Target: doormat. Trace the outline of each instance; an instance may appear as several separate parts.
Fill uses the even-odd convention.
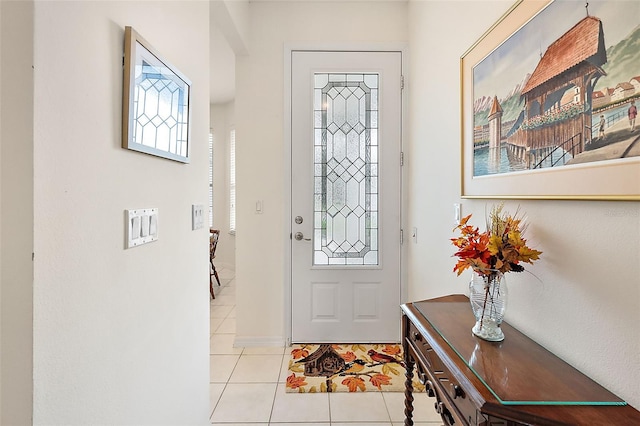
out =
[[[310,393],[323,392],[360,392],[371,391],[404,392],[405,374],[405,364],[403,358],[402,348],[400,344],[297,344],[291,346],[286,385],[286,392]],[[415,379],[413,384],[414,392],[423,392],[424,386]]]

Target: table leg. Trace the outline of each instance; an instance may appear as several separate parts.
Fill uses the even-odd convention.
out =
[[[405,407],[404,414],[405,412],[405,417],[404,426],[413,426],[413,409],[414,411],[413,403],[414,399],[413,394],[413,383],[414,369],[415,363],[409,353],[408,345],[404,345],[404,359],[406,368],[405,375],[406,378],[405,383]]]

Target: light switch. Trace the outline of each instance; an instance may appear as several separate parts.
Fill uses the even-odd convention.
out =
[[[158,208],[149,208],[147,209],[141,209],[125,210],[126,226],[126,248],[130,248],[145,244],[154,241],[158,239]]]
[[[150,218],[149,223],[149,235],[151,236],[155,236],[157,239],[157,211],[156,214],[152,214],[148,217]]]
[[[461,204],[457,203],[454,203],[454,218],[455,224],[459,225],[461,220]]]
[[[130,236],[131,234],[134,238],[140,236],[140,216],[135,216],[130,219],[131,223],[130,225],[132,230],[131,229]]]
[[[140,237],[147,237],[149,234],[149,215],[147,214],[143,214],[140,218]]]
[[[201,229],[204,225],[204,206],[202,205],[192,205],[192,230]]]

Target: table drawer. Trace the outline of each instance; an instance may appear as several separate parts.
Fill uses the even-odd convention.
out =
[[[467,394],[462,386],[457,381],[454,375],[441,360],[425,336],[413,324],[409,323],[409,342],[416,352],[417,358],[417,377],[428,388],[432,386],[437,395],[436,410],[443,416],[443,420],[452,425],[471,425],[475,426],[479,424],[477,418],[478,410],[472,401],[467,398]]]

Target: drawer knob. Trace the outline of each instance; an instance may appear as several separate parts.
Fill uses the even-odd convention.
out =
[[[416,341],[421,341],[422,339],[422,335],[420,333],[416,332],[414,332],[413,335],[413,340]]]
[[[424,383],[425,387],[425,391],[429,397],[434,397],[435,395],[435,394],[432,382],[429,380],[428,380]]]
[[[451,383],[450,386],[450,393],[453,399],[460,398],[464,398],[464,392],[462,388],[458,385]]]

